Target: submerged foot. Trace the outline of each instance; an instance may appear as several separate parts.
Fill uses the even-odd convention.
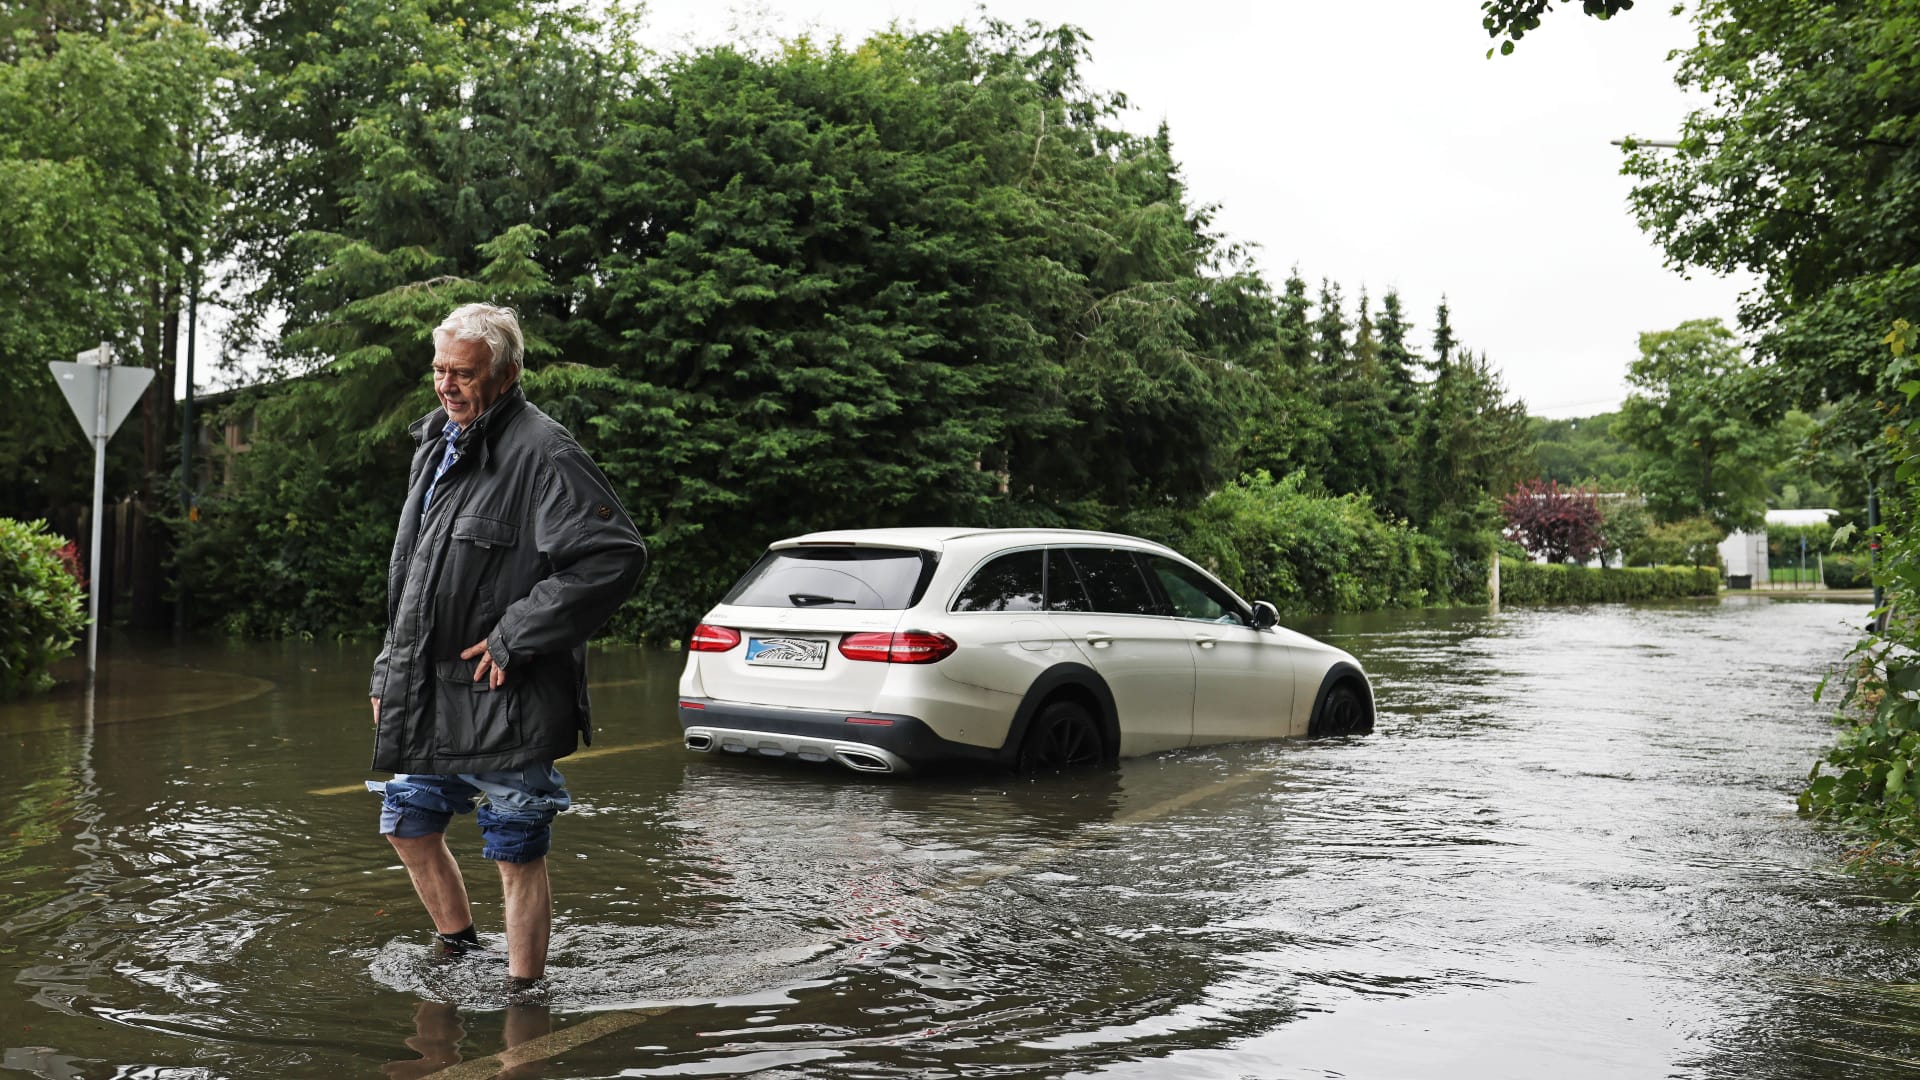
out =
[[[551,1002],[551,988],[547,981],[540,977],[522,977],[509,975],[505,986],[508,1005],[543,1005]]]
[[[458,958],[483,947],[472,924],[462,930],[451,934],[437,932],[436,937],[439,955],[446,959]]]

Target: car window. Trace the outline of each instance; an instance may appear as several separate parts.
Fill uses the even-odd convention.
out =
[[[907,549],[840,546],[786,548],[769,551],[742,578],[723,600],[725,604],[752,607],[860,609],[906,609],[918,601],[937,561],[931,552]]]
[[[1046,602],[1047,610],[1062,612],[1085,612],[1093,610],[1076,572],[1064,549],[1052,548],[1047,551]]]
[[[951,610],[958,612],[1036,611],[1042,609],[1044,596],[1044,549],[1035,549],[1003,554],[991,560],[979,569],[955,597]]]
[[[1159,614],[1158,605],[1132,554],[1126,551],[1107,548],[1072,548],[1067,551],[1085,589],[1093,610],[1106,613],[1127,614]]]
[[[1248,621],[1241,613],[1237,604],[1215,583],[1189,566],[1161,556],[1147,555],[1146,559],[1152,572],[1168,598],[1174,617],[1246,625]]]

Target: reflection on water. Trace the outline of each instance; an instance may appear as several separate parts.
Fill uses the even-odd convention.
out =
[[[1110,772],[1033,782],[980,776],[905,781],[684,753],[672,710],[679,657],[624,649],[595,656],[597,747],[567,767],[577,806],[556,823],[552,1007],[508,1006],[497,888],[469,819],[452,828],[487,949],[452,962],[438,956],[405,874],[375,833],[376,801],[357,788],[368,759],[363,647],[307,644],[162,647],[107,666],[91,726],[70,696],[0,709],[12,793],[0,806],[0,1068],[40,1077],[885,1076],[1371,1077],[1560,1076],[1841,1077],[1904,1074],[1920,1056],[1920,953],[1911,934],[1880,928],[1886,905],[1834,873],[1835,844],[1791,813],[1796,784],[1831,737],[1810,692],[1851,641],[1855,607],[1741,598],[1717,604],[1372,615],[1312,627],[1361,656],[1375,676],[1383,714],[1371,738],[1224,747],[1131,761]]]

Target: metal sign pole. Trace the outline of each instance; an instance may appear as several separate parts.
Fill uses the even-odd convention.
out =
[[[93,438],[95,446],[95,471],[92,510],[89,591],[89,625],[86,679],[88,689],[94,685],[96,671],[99,622],[99,598],[106,447],[110,435],[109,414],[111,369],[107,344],[102,342],[97,377],[97,402],[96,423]]]
[[[87,686],[93,687],[97,664],[104,505],[104,488],[107,443],[154,379],[153,369],[116,366],[110,345],[104,341],[98,347],[79,354],[74,362],[50,361],[49,368],[85,434],[95,447],[95,470],[89,562],[89,624],[87,658]]]

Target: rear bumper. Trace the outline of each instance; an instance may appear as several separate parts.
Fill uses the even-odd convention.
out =
[[[938,735],[920,718],[898,714],[833,712],[746,705],[703,698],[681,697],[677,711],[687,749],[703,752],[717,751],[838,764],[861,772],[905,774],[944,764],[998,764],[1008,759],[1001,749],[954,742]]]

